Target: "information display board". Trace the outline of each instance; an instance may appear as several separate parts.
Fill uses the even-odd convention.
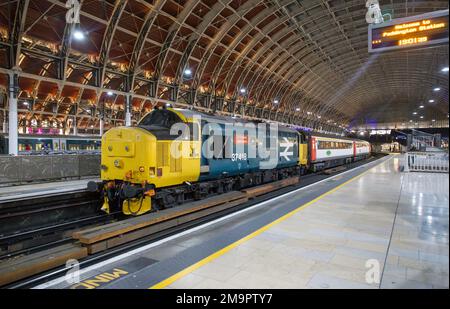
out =
[[[442,44],[448,44],[449,33],[448,22],[448,10],[443,10],[399,19],[395,19],[381,24],[373,24],[369,25],[368,40],[369,53],[381,52],[408,48],[420,48],[427,47],[431,45]]]

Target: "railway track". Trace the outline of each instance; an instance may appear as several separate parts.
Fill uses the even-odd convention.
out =
[[[266,192],[251,199],[214,212],[200,216],[176,225],[161,226],[161,230],[156,230],[151,233],[137,237],[132,237],[109,248],[91,250],[87,245],[87,250],[81,254],[80,267],[85,267],[133,249],[178,233],[182,231],[202,224],[262,202],[267,201],[276,197],[287,193],[291,191],[325,179],[336,175],[344,171],[341,169],[334,171],[320,172],[303,176],[300,184],[284,187],[272,192]],[[9,288],[28,288],[39,284],[51,279],[65,274],[68,269],[63,266],[56,266],[50,271],[46,270],[37,275],[33,275],[6,286]],[[369,159],[353,163],[346,166],[346,170],[352,169],[380,158],[378,157],[373,157]],[[68,244],[78,247],[80,246],[80,239],[67,238],[61,241],[61,245]],[[46,250],[45,244],[40,247],[36,247],[35,250]],[[74,254],[80,254],[77,250]],[[74,248],[68,247],[69,251]],[[119,238],[123,238],[122,234]],[[127,220],[122,222],[128,222]]]
[[[70,231],[80,227],[95,224],[103,223],[111,219],[111,216],[106,215],[99,210],[99,198],[97,194],[85,191],[75,191],[63,193],[54,193],[39,198],[34,197],[3,199],[0,203],[0,259],[28,253],[51,246],[51,244],[64,242],[66,239],[70,239]]]

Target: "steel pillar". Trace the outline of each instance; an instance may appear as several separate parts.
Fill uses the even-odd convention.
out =
[[[9,128],[8,132],[9,138],[9,154],[14,155],[18,155],[18,115],[17,98],[19,90],[18,81],[18,73],[13,73],[9,75]]]

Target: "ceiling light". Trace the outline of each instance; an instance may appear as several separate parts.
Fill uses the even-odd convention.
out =
[[[425,116],[420,116],[421,119],[425,118],[423,117]]]
[[[414,112],[411,114],[416,115],[417,115],[417,112]]]
[[[432,118],[432,122],[435,122],[437,120],[433,119]]]
[[[192,70],[190,69],[185,69],[184,74],[188,76],[192,75]]]
[[[445,67],[440,70],[443,72],[448,72],[449,71],[449,67]]]
[[[420,105],[419,108],[422,108],[420,109],[424,108],[424,105]]]
[[[274,104],[278,104],[279,102],[279,100],[275,99],[274,102]]]
[[[113,94],[113,92],[112,91],[108,91],[107,94],[108,96],[112,96]]]
[[[432,103],[436,102],[435,101],[434,99],[431,99],[427,102]]]
[[[413,122],[413,120],[409,120],[409,122]]]
[[[246,89],[245,88],[241,88],[240,91],[240,93],[245,94],[246,93]]]
[[[296,108],[296,111],[300,111],[300,108]]]
[[[74,31],[73,36],[76,40],[80,40],[78,41],[84,40],[85,36],[83,32],[80,30],[78,29]]]
[[[437,87],[433,89],[433,91],[437,91],[436,92],[441,90],[441,88],[439,87]]]

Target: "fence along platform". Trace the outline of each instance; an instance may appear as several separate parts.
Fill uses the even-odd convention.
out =
[[[405,154],[404,172],[413,172],[415,171],[420,172],[434,172],[449,173],[449,154],[445,152],[409,152]]]

